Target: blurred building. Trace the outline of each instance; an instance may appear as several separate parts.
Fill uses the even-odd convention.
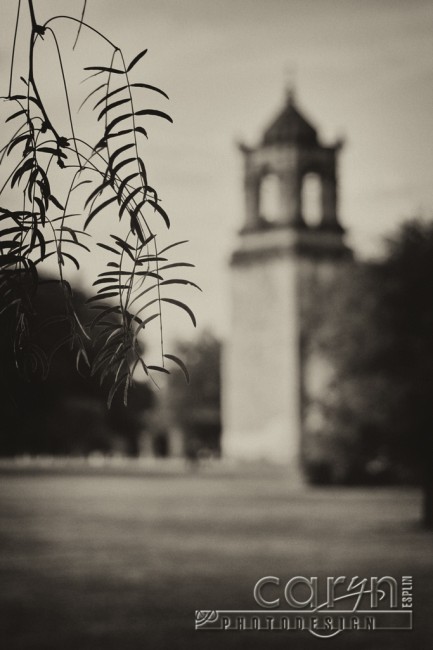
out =
[[[249,460],[264,460],[297,467],[306,462],[319,462],[314,457],[320,447],[320,434],[325,415],[321,410],[321,394],[332,385],[332,360],[314,347],[314,331],[326,312],[326,296],[337,275],[352,267],[352,253],[344,242],[344,230],[338,218],[338,157],[343,142],[323,144],[316,129],[303,115],[291,90],[281,110],[265,131],[256,146],[240,145],[244,167],[245,216],[231,260],[231,329],[224,355],[223,374],[223,427],[222,450],[225,457]]]

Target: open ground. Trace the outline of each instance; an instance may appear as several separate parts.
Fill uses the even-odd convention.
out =
[[[319,648],[373,650],[428,649],[433,635],[431,608],[433,589],[433,536],[420,528],[421,496],[413,488],[292,488],[282,471],[240,471],[206,468],[192,472],[82,467],[61,468],[5,467],[0,471],[1,637],[4,650],[32,649],[55,650],[138,650],[143,648],[215,650],[221,648]],[[307,632],[231,632],[194,630],[195,609],[256,609],[252,589],[258,579],[269,574],[280,577],[283,584],[290,576],[414,576],[414,630],[386,632],[345,632],[332,639],[317,639]]]

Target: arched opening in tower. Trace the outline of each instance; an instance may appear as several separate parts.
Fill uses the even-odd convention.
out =
[[[270,223],[276,223],[281,221],[283,216],[282,212],[281,199],[280,180],[277,174],[273,173],[268,173],[261,179],[259,199],[259,214],[261,218]]]
[[[308,173],[303,177],[302,186],[302,193],[301,197],[302,205],[302,213],[304,221],[307,226],[314,228],[320,225],[322,218],[322,186],[320,176],[316,173]]]

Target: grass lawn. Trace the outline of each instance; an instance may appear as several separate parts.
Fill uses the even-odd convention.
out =
[[[282,473],[203,471],[193,473],[122,471],[85,468],[79,470],[4,470],[0,473],[1,645],[5,650],[26,649],[55,650],[192,649],[247,648],[253,650],[272,648],[351,648],[367,650],[429,649],[433,638],[433,535],[419,529],[420,495],[413,489],[307,489],[292,491]],[[346,632],[329,640],[317,639],[307,632],[231,632],[194,630],[195,609],[257,609],[252,593],[255,582],[264,575],[278,575],[284,584],[290,576],[387,576],[414,575],[414,630],[401,632]]]

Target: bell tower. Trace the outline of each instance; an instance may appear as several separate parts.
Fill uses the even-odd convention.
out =
[[[268,225],[290,227],[300,229],[307,225],[304,215],[303,196],[303,182],[310,173],[318,176],[321,189],[320,204],[321,212],[318,230],[342,234],[343,230],[339,223],[337,215],[337,157],[342,145],[341,140],[330,146],[323,146],[319,141],[316,129],[302,116],[295,104],[293,91],[289,90],[283,110],[265,131],[259,145],[253,148],[241,144],[240,149],[244,156],[246,206],[244,228],[244,232],[258,230]],[[264,186],[271,178],[273,182],[274,200],[274,213],[263,214],[265,199]]]
[[[240,145],[244,168],[245,216],[230,263],[231,327],[224,355],[223,376],[223,453],[227,458],[250,460],[266,460],[298,468],[302,461],[305,381],[308,374],[302,344],[308,323],[310,303],[323,300],[326,309],[326,290],[343,262],[351,259],[351,253],[344,243],[344,231],[338,219],[338,186],[337,159],[342,146],[341,140],[329,145],[322,144],[316,130],[301,113],[290,90],[280,112],[267,128],[256,146]]]

